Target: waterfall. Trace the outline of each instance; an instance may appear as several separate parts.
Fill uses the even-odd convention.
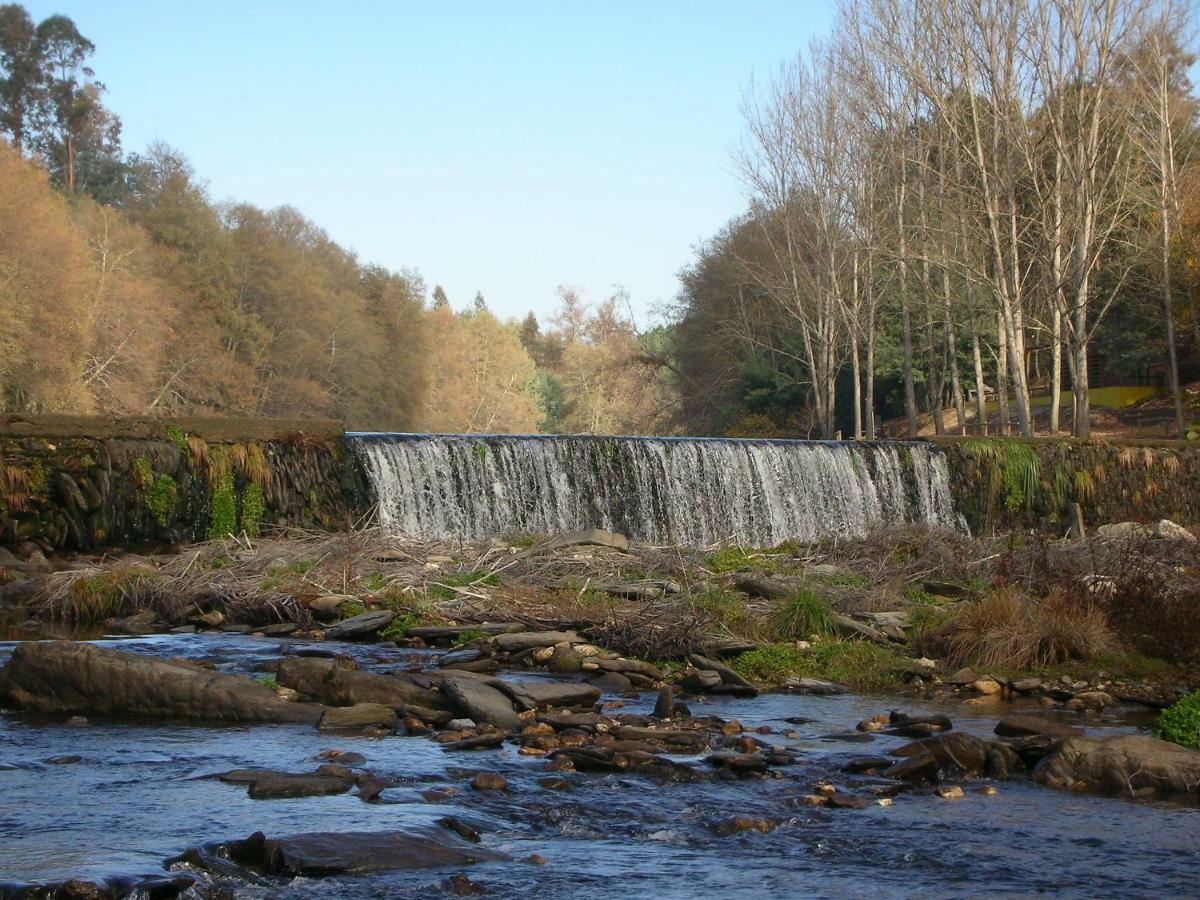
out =
[[[963,531],[965,524],[953,508],[945,459],[938,449],[923,442],[883,443],[636,437],[362,434],[349,435],[361,458],[377,500],[382,525],[418,537],[476,539],[512,533],[551,534],[598,526],[642,541],[700,547],[726,540],[759,547],[838,536],[861,536],[881,526],[917,523]]]

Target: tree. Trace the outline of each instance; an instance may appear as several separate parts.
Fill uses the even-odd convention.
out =
[[[24,150],[34,125],[33,119],[38,110],[43,88],[41,49],[35,38],[35,27],[27,11],[18,4],[0,4],[0,131],[8,135],[18,153]]]

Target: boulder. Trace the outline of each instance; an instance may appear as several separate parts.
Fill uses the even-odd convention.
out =
[[[339,622],[326,630],[325,634],[326,640],[360,640],[374,636],[381,630],[387,627],[395,617],[396,613],[390,610],[377,610],[361,614]]]
[[[1098,539],[1105,540],[1148,538],[1154,535],[1154,529],[1144,524],[1133,522],[1118,522],[1099,526],[1096,530],[1095,535]]]
[[[187,863],[197,868],[221,872],[227,872],[228,861],[257,873],[278,876],[323,877],[340,874],[390,870],[460,866],[480,861],[507,860],[503,854],[485,850],[451,835],[443,829],[430,829],[417,833],[385,832],[308,833],[269,839],[261,831],[244,840],[208,845],[188,851],[167,864]]]
[[[500,691],[479,679],[457,676],[450,676],[442,680],[441,689],[444,695],[465,714],[476,722],[487,723],[508,731],[520,730],[521,721],[508,698]]]
[[[832,695],[845,694],[850,692],[849,686],[811,677],[786,676],[782,686],[789,691],[794,693],[818,695]]]
[[[1016,752],[1005,744],[983,740],[962,732],[952,732],[905,745],[892,752],[906,759],[887,770],[884,774],[896,778],[934,782],[943,774],[991,777],[1004,780],[1009,777],[1019,762]]]
[[[1168,519],[1163,519],[1157,523],[1154,529],[1155,536],[1161,539],[1191,542],[1198,542],[1197,536],[1186,528]]]
[[[326,705],[341,706],[368,703],[380,704],[395,709],[410,707],[450,711],[452,707],[441,694],[428,688],[417,678],[404,673],[395,673],[386,675],[335,666],[323,682],[315,696]]]
[[[596,687],[604,693],[613,694],[623,694],[633,689],[632,681],[626,676],[616,672],[606,672],[589,679],[589,683]]]
[[[83,643],[56,641],[20,643],[0,675],[0,704],[33,712],[252,722],[315,722],[322,714],[320,705],[285,701],[270,688],[254,680]]]
[[[1186,795],[1194,799],[1200,796],[1200,752],[1158,739],[1140,735],[1120,735],[1111,737],[1071,737],[1064,740],[1045,757],[1034,770],[1033,778],[1043,784],[1089,789],[1094,791],[1130,793],[1144,791],[1167,795]]]

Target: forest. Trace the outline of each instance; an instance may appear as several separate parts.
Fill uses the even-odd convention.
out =
[[[90,60],[96,48],[66,16],[36,22],[20,4],[0,5],[0,412],[153,415],[202,414],[336,418],[352,428],[456,432],[692,434],[867,438],[931,432],[1091,433],[1093,392],[1110,385],[1150,387],[1170,398],[1164,431],[1186,435],[1200,415],[1200,319],[1200,169],[1189,6],[1172,0],[841,0],[833,32],[744,90],[744,133],[734,159],[748,202],[682,266],[677,300],[653,328],[638,328],[624,291],[596,300],[562,285],[555,315],[503,321],[480,294],[467,303],[425,283],[416,267],[395,272],[359,259],[292,207],[269,209],[214,198],[182,152],[164,144],[129,152]]]

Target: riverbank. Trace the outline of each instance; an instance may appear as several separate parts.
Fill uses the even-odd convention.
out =
[[[532,631],[570,631],[619,654],[660,663],[670,680],[687,678],[689,654],[729,659],[729,666],[761,688],[787,687],[804,677],[844,683],[855,690],[1041,695],[1070,704],[1074,694],[1104,691],[1161,708],[1199,685],[1200,630],[1194,599],[1200,592],[1200,542],[1187,530],[1166,521],[1158,526],[1108,525],[1086,540],[1049,540],[1025,533],[976,540],[957,533],[915,528],[884,530],[868,538],[756,549],[721,547],[699,550],[641,544],[599,530],[552,538],[523,535],[474,543],[417,541],[372,528],[339,533],[289,531],[265,538],[216,540],[166,553],[14,560],[0,570],[0,599],[10,623],[32,634],[79,631],[144,633],[213,629],[320,638],[369,613],[360,636],[420,647],[433,633],[489,659],[494,647],[480,626],[500,624]]]

